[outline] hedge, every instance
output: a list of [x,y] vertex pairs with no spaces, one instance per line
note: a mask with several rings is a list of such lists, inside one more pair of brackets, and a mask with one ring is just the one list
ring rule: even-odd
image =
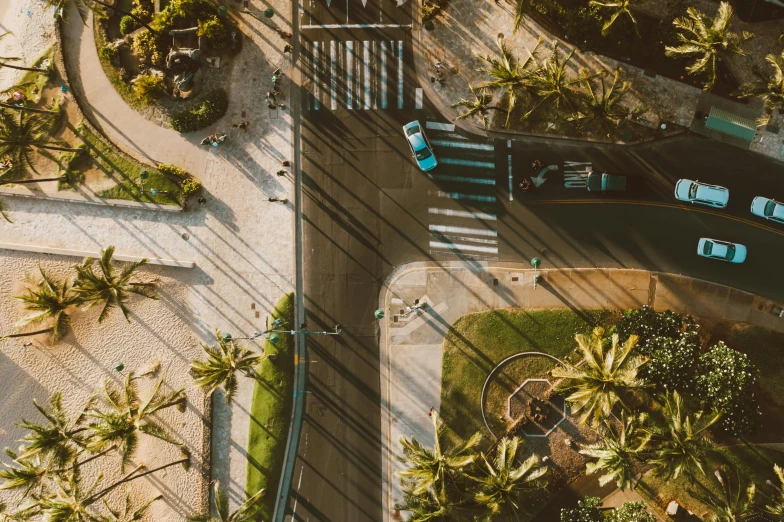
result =
[[228,106],[228,97],[225,89],[216,89],[209,92],[203,101],[198,106],[178,112],[170,120],[171,127],[175,130],[182,133],[191,132],[204,128],[212,124],[218,120],[226,113]]

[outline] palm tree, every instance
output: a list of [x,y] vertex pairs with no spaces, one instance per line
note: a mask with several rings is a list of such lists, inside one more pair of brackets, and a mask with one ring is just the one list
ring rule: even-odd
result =
[[613,25],[621,15],[625,15],[632,23],[638,37],[641,37],[638,28],[636,19],[630,9],[631,0],[617,0],[606,2],[602,2],[595,0],[591,0],[589,3],[590,6],[608,8],[613,9],[609,17],[602,26],[602,35],[606,36]]
[[70,307],[80,304],[80,300],[72,291],[72,284],[69,280],[59,281],[51,278],[39,264],[39,269],[41,276],[41,280],[35,281],[28,278],[27,294],[14,297],[24,302],[24,308],[32,313],[18,322],[13,326],[22,328],[31,324],[52,323],[52,341],[56,342],[66,334],[69,326],[70,318],[67,312]]
[[575,93],[572,89],[574,85],[591,80],[604,74],[603,72],[589,74],[575,78],[570,78],[566,68],[576,50],[570,51],[563,59],[558,51],[558,41],[553,46],[552,50],[548,57],[540,64],[534,56],[532,59],[536,65],[532,72],[525,77],[525,86],[533,92],[540,100],[521,119],[526,119],[544,104],[551,104],[555,107],[556,115],[560,112],[562,102],[568,107],[570,114],[577,112],[572,102],[575,97]]
[[81,264],[76,266],[77,277],[74,284],[74,290],[83,303],[87,303],[85,310],[102,302],[103,307],[98,319],[100,324],[107,317],[110,310],[115,306],[119,307],[127,321],[130,322],[129,311],[126,305],[130,292],[154,300],[158,299],[154,291],[155,283],[146,283],[132,282],[131,279],[135,271],[148,263],[147,259],[127,264],[120,274],[116,273],[112,259],[115,249],[113,245],[101,250],[101,257],[98,261],[99,273],[95,273],[93,269],[96,260],[92,258],[86,258]]
[[501,57],[479,55],[478,57],[488,63],[490,67],[478,69],[487,74],[493,79],[481,87],[486,88],[500,88],[506,90],[508,95],[507,114],[505,126],[509,126],[509,118],[517,103],[518,96],[527,84],[526,78],[530,73],[529,68],[531,64],[535,63],[534,56],[544,37],[540,37],[533,50],[527,50],[528,57],[522,62],[506,47],[504,39],[500,37],[497,41]]
[[229,338],[224,339],[220,331],[216,331],[217,346],[202,345],[208,357],[205,361],[191,361],[191,373],[197,386],[208,391],[206,395],[211,395],[218,387],[222,386],[225,392],[226,403],[231,403],[233,397],[237,390],[238,384],[237,373],[241,373],[248,377],[257,378],[256,367],[267,357],[263,354],[255,355],[250,351]]
[[637,467],[640,455],[646,447],[651,437],[650,433],[640,429],[648,417],[644,414],[628,416],[622,414],[618,433],[613,429],[612,424],[606,421],[602,441],[596,444],[586,446],[579,450],[581,454],[598,460],[586,464],[586,474],[592,474],[596,472],[604,473],[599,479],[599,484],[603,486],[614,480],[620,489],[633,488],[633,479],[637,472]]
[[566,399],[574,413],[582,412],[579,419],[581,423],[589,422],[592,426],[598,425],[601,419],[609,417],[614,406],[619,402],[623,406],[621,395],[624,391],[642,387],[645,383],[637,377],[640,367],[648,361],[644,357],[631,355],[639,337],[631,335],[620,348],[618,334],[613,335],[608,347],[603,339],[604,328],[596,327],[590,339],[581,334],[575,336],[582,359],[581,364],[577,366],[565,362],[552,370],[552,375],[562,380],[556,383],[555,390],[573,392]]
[[688,410],[677,390],[663,397],[662,413],[667,423],[666,429],[652,429],[652,435],[656,448],[653,452],[653,457],[646,461],[654,467],[657,475],[662,476],[669,480],[679,477],[681,473],[693,478],[694,471],[698,470],[704,474],[703,463],[707,455],[713,448],[713,444],[707,436],[707,430],[720,419],[722,413],[713,413],[706,416],[703,411],[693,412]]
[[515,11],[515,18],[513,24],[513,34],[516,34],[521,26],[526,14],[530,11],[531,0],[517,0]]
[[425,447],[414,438],[409,440],[404,437],[400,438],[400,443],[403,448],[403,455],[398,457],[399,461],[407,465],[407,469],[398,473],[403,480],[410,480],[411,494],[417,496],[430,495],[440,505],[446,505],[449,501],[447,491],[448,485],[454,482],[455,476],[475,460],[476,456],[473,450],[481,440],[481,434],[477,432],[465,442],[454,447],[443,449],[444,443],[444,427],[439,415],[434,411],[431,416],[434,430],[434,445],[432,450]]
[[10,170],[14,172],[28,168],[34,172],[38,173],[34,166],[33,151],[43,155],[48,155],[47,151],[51,150],[77,152],[83,149],[60,146],[62,142],[46,137],[51,129],[52,120],[37,114],[27,114],[27,111],[20,111],[17,118],[8,114],[0,119],[0,158],[6,158],[11,160],[13,166]]
[[153,386],[147,399],[141,400],[137,383],[138,379],[134,372],[129,372],[119,390],[112,381],[105,380],[102,398],[103,407],[94,404],[86,414],[93,420],[87,427],[88,433],[86,443],[88,449],[92,451],[101,451],[112,445],[116,445],[120,450],[123,467],[133,456],[138,445],[139,434],[145,434],[173,444],[182,444],[170,436],[160,423],[152,418],[155,413],[176,406],[178,410],[184,411],[186,399],[183,389],[166,392],[162,391],[163,378],[159,378]]
[[[571,121],[582,121],[581,127],[584,128],[598,120],[612,139],[619,124],[631,112],[623,106],[622,101],[632,85],[626,81],[619,81],[621,69],[614,71],[613,83],[608,87],[603,77],[600,79],[601,85],[601,93],[594,89],[592,81],[587,79],[583,80],[584,90],[580,92],[581,103],[579,112],[567,119]],[[588,78],[587,74],[583,78]]]
[[94,10],[96,5],[111,9],[117,13],[131,17],[138,25],[146,28],[154,34],[159,34],[159,31],[155,30],[146,22],[139,18],[131,12],[119,8],[115,5],[98,0],[46,0],[47,4],[55,8],[55,16],[66,21],[68,16],[67,9],[68,4],[72,3],[77,10],[82,21],[86,23],[89,11]]
[[781,518],[784,518],[784,469],[778,465],[774,465],[774,470],[779,482],[778,486],[774,486],[772,482],[767,481],[776,491],[775,496],[772,498],[764,495],[770,503],[765,505],[762,509],[763,512],[768,513]]
[[758,120],[759,125],[766,125],[770,120],[774,110],[784,111],[784,50],[778,57],[772,54],[766,55],[766,61],[770,64],[773,69],[773,73],[769,75],[763,75],[761,80],[743,85],[733,95],[743,98],[755,97],[760,98],[763,102],[763,107],[765,111]]
[[0,216],[8,223],[14,224],[13,223],[13,222],[10,218],[7,213],[7,208],[4,201],[0,199]]
[[260,501],[265,493],[265,489],[262,488],[250,497],[233,512],[230,512],[228,497],[225,491],[222,487],[220,481],[216,481],[213,486],[213,496],[217,517],[208,514],[198,514],[186,516],[186,520],[190,522],[252,522],[257,520],[258,514],[263,506]]
[[109,515],[104,517],[105,522],[132,522],[142,520],[151,507],[152,503],[163,498],[160,494],[138,507],[133,507],[134,502],[131,496],[130,490],[126,490],[125,500],[121,508],[117,509],[110,506],[105,499],[101,499]]
[[521,442],[519,437],[508,438],[504,437],[498,443],[493,461],[489,462],[484,454],[480,454],[480,462],[484,465],[483,470],[486,474],[482,477],[470,477],[479,484],[479,490],[475,495],[476,502],[487,509],[486,520],[495,520],[500,514],[504,513],[517,519],[519,510],[527,514],[525,510],[520,507],[520,496],[543,488],[544,484],[541,479],[548,471],[547,467],[542,465],[538,455],[533,454],[520,463],[516,463],[517,452]]
[[729,30],[730,22],[733,12],[729,2],[721,2],[716,17],[711,19],[693,7],[687,8],[687,16],[676,18],[672,24],[681,31],[678,35],[681,46],[665,46],[665,54],[670,57],[696,57],[695,61],[685,69],[690,74],[700,74],[708,77],[703,90],[710,90],[716,81],[718,72],[718,59],[723,55],[734,54],[746,56],[746,52],[742,50],[741,44],[753,37],[752,33],[744,32],[739,36]]
[[725,477],[721,470],[717,469],[714,474],[721,490],[720,494],[715,493],[710,489],[697,482],[701,487],[702,494],[694,491],[690,492],[695,499],[710,507],[714,511],[709,522],[740,522],[748,520],[757,515],[754,505],[754,499],[756,492],[756,485],[751,482],[745,489],[741,487],[739,473],[735,468],[735,487],[728,481],[729,477]]
[[46,408],[40,406],[34,398],[33,401],[34,406],[47,420],[48,424],[44,425],[38,424],[22,419],[16,426],[29,431],[22,439],[25,446],[21,451],[21,458],[26,459],[34,456],[51,457],[54,463],[58,465],[64,465],[71,462],[76,455],[84,448],[86,443],[83,433],[87,428],[82,425],[87,415],[87,410],[92,406],[93,398],[88,399],[87,403],[80,413],[76,418],[71,419],[63,408],[62,403],[62,394],[58,392],[52,395]]
[[[12,61],[17,61],[21,59],[18,57],[0,57],[0,70],[4,67],[13,68],[11,69],[46,73],[47,75],[50,71],[44,68],[30,67],[26,67],[14,65],[7,62]],[[0,40],[7,35],[12,34],[10,31],[6,31],[6,32],[0,35]]]
[[469,85],[469,91],[473,96],[473,100],[462,98],[457,102],[450,105],[453,108],[461,107],[468,110],[456,118],[456,120],[465,119],[474,116],[478,114],[481,118],[484,129],[487,130],[489,121],[486,114],[491,110],[507,112],[504,109],[496,105],[490,105],[492,100],[492,96],[486,88],[475,88]]
[[450,509],[454,506],[450,504],[441,504],[428,493],[415,495],[412,490],[413,486],[411,480],[401,480],[403,488],[403,502],[394,505],[395,510],[408,512],[407,522],[451,522],[453,519]]

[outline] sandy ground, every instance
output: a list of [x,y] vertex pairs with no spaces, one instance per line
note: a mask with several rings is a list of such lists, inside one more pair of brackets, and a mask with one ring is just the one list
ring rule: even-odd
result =
[[[45,49],[54,41],[55,30],[54,25],[53,10],[40,0],[1,0],[0,5],[0,34],[12,32],[0,40],[0,57],[17,57],[21,59],[10,63],[16,65],[27,66],[42,54]],[[6,67],[0,69],[0,91],[12,86],[24,72]]]
[[[15,448],[24,431],[13,425],[22,417],[38,423],[44,420],[34,408],[32,398],[44,404],[53,392],[61,392],[68,412],[78,412],[92,392],[107,378],[120,383],[128,371],[143,368],[157,358],[161,363],[161,372],[170,388],[186,388],[188,404],[184,414],[173,408],[162,413],[159,418],[166,429],[190,448],[193,454],[193,466],[187,472],[178,466],[133,482],[133,491],[140,502],[161,493],[165,499],[155,503],[148,519],[158,521],[182,520],[185,515],[198,510],[201,482],[200,469],[203,393],[193,385],[187,369],[189,360],[199,355],[201,348],[188,327],[192,311],[187,308],[186,293],[194,274],[192,270],[161,267],[148,267],[138,272],[141,280],[160,279],[160,301],[154,301],[138,297],[131,302],[132,323],[126,323],[119,309],[100,326],[97,322],[97,309],[72,313],[72,333],[52,347],[46,335],[0,342],[0,377],[7,390],[0,400],[3,421],[0,425],[0,446]],[[79,259],[17,252],[0,251],[0,333],[11,333],[12,325],[26,313],[13,297],[22,291],[21,279],[24,273],[37,274],[38,263],[53,275],[64,276],[72,274],[71,266]],[[180,458],[177,447],[143,435],[134,463],[158,466]],[[111,456],[101,460],[100,470],[106,474],[103,484],[109,485],[119,471],[119,458]],[[123,362],[126,369],[120,374],[113,369],[114,362]],[[147,378],[142,384],[142,397],[153,381]],[[22,343],[33,339],[33,347],[23,348]],[[3,492],[2,499],[13,498],[8,492]]]

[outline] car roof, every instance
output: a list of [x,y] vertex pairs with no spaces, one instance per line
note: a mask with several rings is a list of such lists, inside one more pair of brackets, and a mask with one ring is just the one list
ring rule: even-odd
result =
[[424,148],[427,148],[427,146],[423,139],[421,134],[414,134],[412,135],[406,136],[414,150],[418,151]]
[[712,239],[711,241],[713,245],[711,255],[726,258],[728,251],[728,245],[723,243],[719,243]]
[[728,202],[729,194],[728,190],[720,187],[698,183],[697,194],[697,199],[723,203]]

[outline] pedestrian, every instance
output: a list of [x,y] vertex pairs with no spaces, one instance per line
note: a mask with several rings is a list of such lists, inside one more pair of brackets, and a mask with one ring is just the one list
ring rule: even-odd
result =
[[433,413],[435,412],[435,408],[431,407],[431,408],[428,413],[428,416],[431,417],[432,417]]
[[197,200],[197,202],[201,205],[205,204],[207,199],[202,196],[200,196]]
[[26,352],[27,348],[28,348],[33,345],[33,343],[32,341],[28,341],[28,342],[23,343],[22,347]]
[[285,176],[287,173],[288,172],[284,170],[280,170],[275,174],[278,176]]
[[282,166],[287,167],[291,166],[291,162],[288,160],[284,160],[281,162]]
[[239,127],[241,129],[247,132],[247,129],[249,125],[249,121],[247,120],[240,122]]
[[284,48],[283,52],[286,53],[291,53],[293,49],[292,46],[287,44],[287,45],[284,46]]

